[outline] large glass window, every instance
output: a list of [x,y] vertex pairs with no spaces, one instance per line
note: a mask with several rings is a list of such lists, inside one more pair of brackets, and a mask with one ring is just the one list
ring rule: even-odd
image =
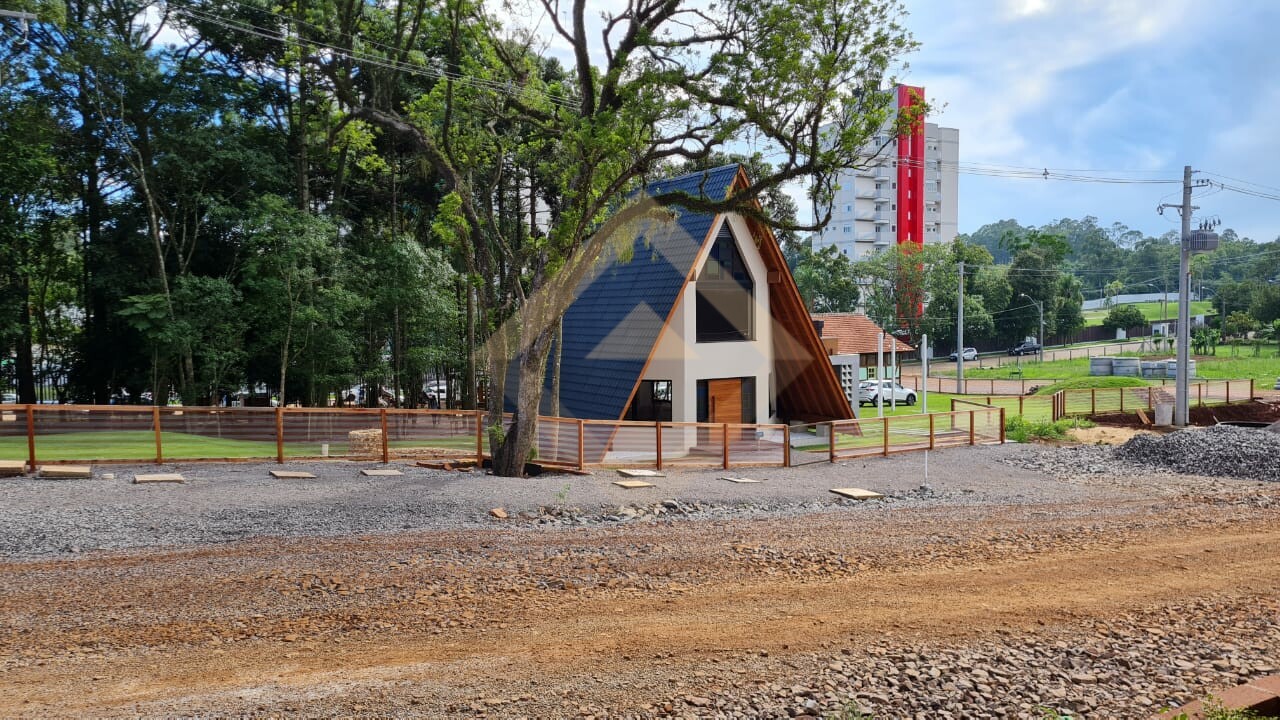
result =
[[670,422],[672,418],[672,380],[642,380],[626,416],[626,420],[654,422]]
[[709,256],[697,280],[696,293],[696,338],[698,342],[743,341],[753,339],[753,318],[754,308],[752,279],[744,259],[730,231],[725,227],[721,231],[711,248]]

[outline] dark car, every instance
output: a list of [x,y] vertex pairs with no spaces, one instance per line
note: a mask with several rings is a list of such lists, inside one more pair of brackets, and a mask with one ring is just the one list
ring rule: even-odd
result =
[[1041,350],[1041,346],[1038,342],[1032,341],[1025,341],[1008,350],[1008,354],[1012,356],[1018,356],[1030,354],[1038,354]]

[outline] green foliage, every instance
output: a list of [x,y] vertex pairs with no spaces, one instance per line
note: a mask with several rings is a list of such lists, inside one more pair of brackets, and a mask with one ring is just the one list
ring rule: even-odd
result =
[[1120,305],[1112,308],[1107,314],[1102,324],[1106,328],[1110,330],[1126,330],[1145,326],[1147,321],[1142,311],[1133,305]]
[[1051,395],[1059,391],[1069,389],[1110,388],[1145,387],[1148,383],[1139,378],[1123,376],[1091,376],[1071,378],[1040,388],[1035,395]]
[[1238,311],[1234,311],[1227,316],[1224,326],[1224,334],[1228,336],[1241,337],[1260,328],[1260,323],[1252,316],[1245,312]]
[[1029,420],[1020,415],[1013,415],[1006,418],[1005,429],[1007,439],[1014,442],[1025,443],[1033,439],[1046,440],[1064,440],[1069,438],[1070,431],[1074,429],[1094,427],[1094,423],[1086,419],[1070,418],[1064,418],[1057,421],[1039,421]]
[[815,252],[804,247],[792,274],[810,313],[852,312],[858,308],[859,290],[854,276],[852,263],[834,246],[827,246]]

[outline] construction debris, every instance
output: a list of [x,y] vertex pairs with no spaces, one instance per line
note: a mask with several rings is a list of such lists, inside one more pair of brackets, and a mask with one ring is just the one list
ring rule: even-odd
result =
[[736,477],[726,476],[719,479],[727,481],[737,484],[756,484],[764,481],[743,477]]
[[92,477],[92,469],[90,466],[68,465],[54,465],[52,466],[41,466],[39,469],[39,476],[43,478],[60,479],[86,479]]
[[644,469],[628,469],[624,468],[616,470],[618,474],[623,477],[632,478],[657,477],[665,477],[665,473]]
[[0,477],[9,477],[22,476],[26,474],[26,464],[21,461],[6,461],[0,461]]
[[378,477],[400,476],[404,474],[401,471],[393,469],[365,469],[360,472],[365,476]]
[[501,507],[497,507],[490,510],[489,515],[495,518],[500,520],[504,520],[508,519],[509,515],[505,509]]
[[133,480],[134,484],[155,483],[185,483],[183,475],[176,473],[160,473],[158,474],[136,474]]
[[834,488],[829,491],[846,498],[857,500],[864,500],[881,499],[884,497],[882,494],[859,488]]
[[317,477],[313,473],[297,471],[277,470],[273,470],[269,472],[275,479],[313,479]]
[[633,489],[651,487],[657,487],[653,484],[645,481],[637,480],[622,480],[618,481],[614,481],[613,484],[626,489]]

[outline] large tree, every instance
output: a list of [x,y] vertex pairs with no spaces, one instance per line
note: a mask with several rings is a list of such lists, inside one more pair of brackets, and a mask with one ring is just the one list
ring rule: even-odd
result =
[[[438,212],[437,231],[459,250],[487,323],[496,328],[486,348],[490,383],[489,432],[497,474],[520,475],[533,445],[547,359],[556,329],[578,282],[611,244],[629,236],[640,219],[662,220],[674,205],[699,212],[741,211],[775,226],[782,224],[759,208],[762,196],[787,184],[806,180],[820,206],[828,205],[837,172],[857,165],[870,137],[888,122],[916,120],[891,116],[891,97],[881,80],[913,43],[898,21],[899,5],[861,0],[736,0],[712,6],[687,7],[677,0],[634,0],[601,18],[602,27],[589,29],[587,2],[542,1],[543,18],[573,55],[568,75],[545,80],[534,31],[518,26],[502,29],[482,6],[460,1],[447,3],[439,25],[445,28],[438,84],[403,108],[366,91],[360,64],[373,50],[332,59],[316,58],[354,117],[405,138],[440,178],[447,195]],[[681,193],[633,194],[646,182],[670,171],[673,162],[701,160],[732,142],[751,141],[777,159],[770,173],[750,179],[750,185],[726,198],[696,198]],[[397,49],[414,44],[424,6],[417,0],[386,14],[363,5],[347,17],[339,39],[381,28],[380,59],[402,62]],[[546,228],[506,222],[500,213],[513,182],[534,175],[535,200],[554,209]],[[503,399],[510,397],[514,411],[510,423],[503,422]]]

